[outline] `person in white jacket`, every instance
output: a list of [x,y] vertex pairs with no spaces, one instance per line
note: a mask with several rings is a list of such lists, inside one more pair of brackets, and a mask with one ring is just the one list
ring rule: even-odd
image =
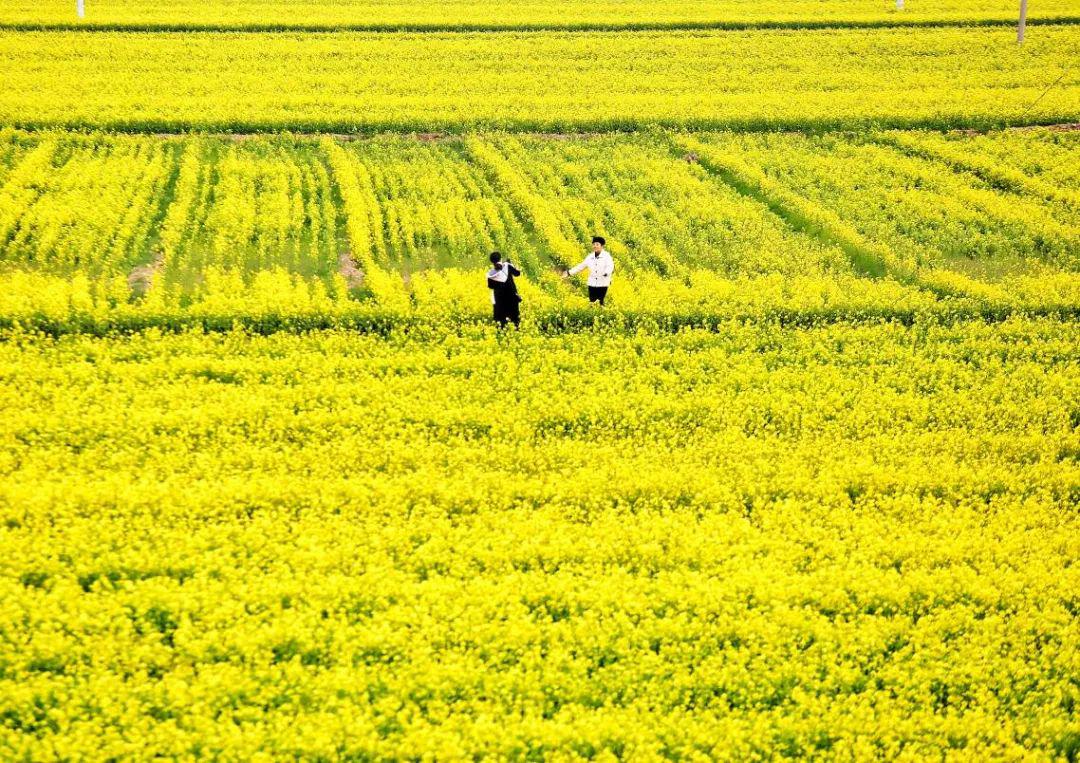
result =
[[566,272],[566,277],[573,276],[587,268],[589,272],[587,283],[590,303],[597,302],[603,307],[614,269],[614,259],[605,248],[606,242],[602,236],[594,236],[592,240],[593,252],[580,263]]

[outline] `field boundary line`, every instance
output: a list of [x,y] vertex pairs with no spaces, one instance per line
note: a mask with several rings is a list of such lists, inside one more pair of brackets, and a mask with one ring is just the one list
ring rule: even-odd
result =
[[[429,23],[317,24],[232,23],[114,22],[0,22],[0,32],[66,32],[97,33],[120,32],[176,34],[203,33],[239,33],[262,34],[316,33],[428,34],[525,33],[610,33],[704,31],[779,31],[914,28],[969,28],[1014,26],[1016,21],[1010,17],[984,19],[876,19],[841,21],[807,19],[795,20],[671,22],[557,23]],[[1027,20],[1027,26],[1080,25],[1080,16],[1066,15]]]
[[[556,141],[588,140],[605,136],[625,134],[632,135],[647,132],[657,127],[656,122],[645,123],[633,130],[599,130],[553,131],[490,129],[469,129],[457,131],[422,131],[418,130],[373,132],[332,132],[324,131],[305,133],[271,129],[249,132],[194,130],[149,132],[110,131],[103,128],[8,127],[27,136],[45,135],[50,137],[64,131],[68,138],[81,137],[139,135],[163,140],[196,138],[237,142],[288,136],[293,139],[308,139],[313,145],[324,139],[342,143],[370,141],[389,136],[414,139],[419,142],[452,142],[463,143],[468,137],[504,134]],[[1041,122],[1014,126],[992,126],[979,129],[955,128],[924,129],[920,131],[941,134],[985,135],[993,132],[1025,132],[1035,130],[1044,130],[1066,132],[1080,131],[1080,122]],[[830,130],[808,129],[779,130],[769,129],[740,131],[769,133],[786,132],[798,134],[851,133],[852,129],[840,128]],[[910,131],[905,128],[881,128],[873,135],[883,135],[889,132]],[[681,130],[693,134],[706,133],[726,130],[699,129]],[[0,122],[0,130],[6,126]]]
[[571,119],[545,121],[541,119],[504,120],[495,118],[465,121],[433,120],[423,122],[383,120],[360,124],[341,117],[324,120],[268,121],[223,120],[219,121],[176,121],[164,119],[49,120],[21,119],[0,121],[0,127],[31,133],[57,132],[150,135],[159,137],[224,136],[241,139],[263,135],[324,136],[351,136],[355,139],[391,135],[439,136],[443,138],[490,133],[560,136],[567,135],[628,134],[650,132],[658,129],[675,131],[760,133],[781,132],[812,134],[890,130],[970,131],[985,132],[1008,129],[1054,128],[1075,123],[1077,114],[1063,111],[1029,118],[1021,123],[1010,123],[1010,117],[995,115],[968,117],[958,115],[879,118],[856,115],[849,118],[812,117],[803,119],[763,118],[622,119],[612,118],[595,120]]

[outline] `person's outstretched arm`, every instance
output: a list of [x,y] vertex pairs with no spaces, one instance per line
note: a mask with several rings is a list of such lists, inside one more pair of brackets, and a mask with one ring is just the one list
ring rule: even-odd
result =
[[587,266],[588,262],[588,257],[579,264],[567,271],[567,274],[571,276],[575,275],[583,270]]
[[508,271],[512,276],[517,277],[522,275],[521,271],[512,264],[508,262],[507,265]]

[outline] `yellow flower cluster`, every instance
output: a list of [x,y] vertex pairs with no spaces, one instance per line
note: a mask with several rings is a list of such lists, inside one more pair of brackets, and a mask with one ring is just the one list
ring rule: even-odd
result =
[[[643,26],[714,26],[752,24],[798,25],[822,23],[822,10],[818,0],[682,0],[673,3],[650,0],[564,0],[560,3],[511,0],[395,0],[259,0],[209,3],[203,0],[92,0],[78,26],[185,27],[285,28],[318,29],[365,28],[557,28],[596,27],[610,29]],[[829,6],[828,21],[833,24],[860,23],[894,24],[951,21],[1014,21],[1016,13],[1015,3],[1001,0],[907,0],[903,12],[895,11],[895,4],[870,0],[839,0]],[[7,0],[0,9],[0,24],[75,24],[74,5],[66,0]],[[1075,18],[1077,9],[1070,0],[1041,0],[1031,8],[1032,19]]]
[[365,336],[343,331],[253,336],[237,332],[50,338],[9,332],[0,344],[0,548],[0,758],[41,760],[173,757],[347,759],[762,759],[782,755],[831,759],[1070,759],[1077,754],[1080,657],[1080,417],[1075,323],[1012,318],[1002,323],[839,324],[803,329],[731,321],[709,332],[590,331],[499,335],[492,329]]
[[163,33],[52,31],[0,31],[0,123],[27,127],[60,126],[144,131],[204,129],[234,132],[289,130],[306,132],[455,131],[483,128],[555,131],[635,129],[654,124],[687,128],[856,128],[871,125],[952,127],[1076,121],[1078,75],[1069,68],[1080,43],[1080,31],[1075,25],[1045,25],[1018,51],[1009,27],[954,27],[791,31],[783,30],[613,33],[509,32],[503,34],[263,33]]

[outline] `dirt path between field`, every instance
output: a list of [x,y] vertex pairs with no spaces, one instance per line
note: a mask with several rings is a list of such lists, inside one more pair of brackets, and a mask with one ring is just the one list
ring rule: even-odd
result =
[[338,272],[344,279],[349,289],[359,288],[363,286],[365,277],[363,272],[358,265],[349,252],[343,252],[339,255],[338,262]]
[[133,295],[137,297],[143,297],[150,289],[156,277],[164,267],[164,253],[158,252],[150,263],[143,264],[132,269],[127,278],[128,287]]

